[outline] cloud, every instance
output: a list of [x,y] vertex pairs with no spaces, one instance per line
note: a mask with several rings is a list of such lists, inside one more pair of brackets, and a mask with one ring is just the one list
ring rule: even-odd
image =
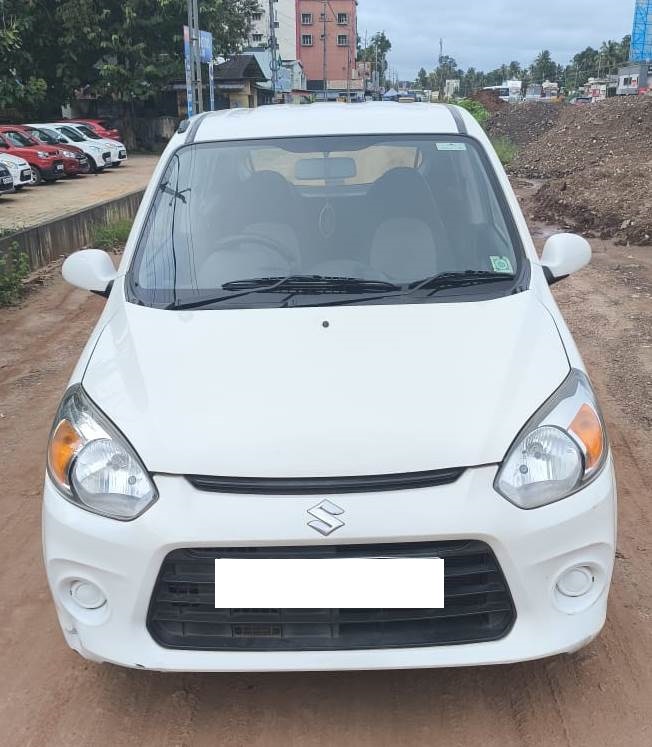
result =
[[385,30],[392,43],[390,66],[396,69],[401,79],[413,79],[421,66],[431,71],[436,65],[440,36],[444,41],[444,53],[454,57],[462,68],[493,69],[512,60],[528,66],[541,49],[549,49],[555,62],[566,64],[574,54],[588,46],[597,47],[605,39],[620,39],[631,30],[635,0],[539,0],[535,2],[516,2],[509,0],[406,0],[399,4],[394,0],[360,0],[358,8],[358,32],[364,42],[365,30],[369,37],[378,30]]

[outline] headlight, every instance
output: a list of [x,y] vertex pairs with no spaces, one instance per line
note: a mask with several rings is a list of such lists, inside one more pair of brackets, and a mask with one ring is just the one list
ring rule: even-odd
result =
[[61,151],[63,156],[69,158],[75,158],[76,156],[76,154],[71,151],[66,150],[62,150],[64,151]]
[[89,145],[89,146],[93,151],[97,153],[101,153],[102,152],[102,148],[98,146],[94,145]]
[[58,489],[66,499],[84,509],[107,517],[125,521],[135,519],[151,506],[158,496],[155,486],[134,451],[112,423],[98,410],[85,393],[80,385],[75,385],[65,394],[54,421],[48,448],[48,473]]
[[47,153],[42,151],[37,151],[37,156],[42,159],[46,159],[50,157],[50,154]]
[[529,421],[511,446],[495,479],[494,486],[506,499],[522,509],[533,509],[561,500],[583,487],[596,477],[606,461],[608,445],[604,423],[594,394],[586,375],[573,369],[562,385]]

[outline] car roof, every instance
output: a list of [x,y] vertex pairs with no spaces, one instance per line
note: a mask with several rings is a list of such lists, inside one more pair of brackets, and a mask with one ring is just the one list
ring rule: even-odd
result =
[[[452,110],[447,105],[422,103],[399,104],[392,102],[371,102],[355,104],[319,103],[308,105],[286,105],[264,106],[252,109],[240,108],[213,112],[203,115],[194,134],[194,142],[225,140],[334,135],[435,134],[457,134],[459,130]],[[468,125],[468,115],[462,109],[456,108]]]

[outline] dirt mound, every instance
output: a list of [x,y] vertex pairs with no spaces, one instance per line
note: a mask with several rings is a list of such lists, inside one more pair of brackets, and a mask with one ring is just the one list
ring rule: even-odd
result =
[[623,240],[639,244],[652,244],[652,196],[650,192],[652,181],[652,96],[614,98],[598,104],[583,106],[563,106],[557,125],[522,149],[510,165],[510,171],[517,176],[550,180],[540,190],[536,199],[538,218],[549,220],[570,222],[580,229],[592,231],[603,237],[617,236]]
[[487,123],[486,130],[491,137],[506,137],[519,147],[526,146],[556,126],[562,111],[562,106],[556,103],[538,102],[524,102],[524,103],[508,105],[493,115]]
[[497,91],[487,90],[482,89],[468,95],[468,98],[477,101],[483,105],[489,112],[493,113],[501,111],[507,108],[508,104],[501,99]]

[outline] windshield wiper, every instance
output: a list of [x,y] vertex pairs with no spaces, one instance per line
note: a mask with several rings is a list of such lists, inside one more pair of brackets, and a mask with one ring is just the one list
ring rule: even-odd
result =
[[513,280],[516,276],[511,273],[497,273],[492,271],[476,270],[464,270],[466,271],[446,272],[437,274],[419,281],[414,285],[408,289],[407,294],[412,294],[425,289],[431,289],[433,293],[444,288],[459,286],[467,286],[500,281]]
[[256,278],[227,282],[221,288],[227,291],[237,291],[221,295],[213,295],[186,302],[175,302],[167,306],[165,310],[185,310],[209,306],[257,293],[268,293],[287,289],[293,295],[300,292],[319,293],[335,292],[346,293],[374,293],[387,290],[392,291],[399,290],[400,286],[384,281],[377,281],[352,278],[293,275],[295,276],[279,277]]
[[401,290],[401,286],[387,281],[366,279],[351,277],[311,275],[295,275],[282,278],[257,278],[228,282],[221,287],[226,290],[255,290],[263,292],[273,291],[281,287],[297,291],[307,290],[320,292],[324,291],[345,293],[391,291]]

